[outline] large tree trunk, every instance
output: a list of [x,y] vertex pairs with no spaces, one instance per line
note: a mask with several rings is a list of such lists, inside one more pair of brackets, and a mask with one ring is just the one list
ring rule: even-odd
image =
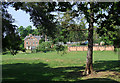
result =
[[45,42],[47,42],[47,35],[45,33]]
[[93,23],[94,15],[93,11],[92,6],[93,3],[90,3],[90,12],[91,10],[90,15],[90,19],[88,31],[88,50],[86,62],[87,62],[86,65],[85,73],[88,74],[94,73],[93,72],[93,63],[92,65],[93,61],[93,57],[92,59],[93,51]]

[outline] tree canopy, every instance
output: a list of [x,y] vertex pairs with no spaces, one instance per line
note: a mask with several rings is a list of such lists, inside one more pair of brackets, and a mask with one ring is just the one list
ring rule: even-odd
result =
[[2,46],[3,51],[9,50],[13,56],[14,55],[16,54],[18,49],[19,49],[19,46],[21,42],[21,40],[19,36],[17,31],[16,30],[16,26],[12,24],[14,21],[15,20],[11,18],[13,17],[8,13],[7,9],[8,5],[7,3],[3,3],[2,6],[2,43],[3,41]]

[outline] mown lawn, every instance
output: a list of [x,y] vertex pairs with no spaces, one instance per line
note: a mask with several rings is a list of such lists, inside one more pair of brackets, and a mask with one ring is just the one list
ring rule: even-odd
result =
[[[2,55],[2,69],[3,77],[2,75],[3,81],[3,82],[10,81],[81,81],[86,83],[87,82],[90,80],[94,81],[103,80],[101,81],[106,81],[106,80],[112,83],[113,82],[120,82],[119,77],[120,79],[120,67],[118,58],[118,54],[112,51],[95,51],[93,54],[93,58],[94,66],[93,64],[94,70],[99,74],[96,74],[92,76],[83,76],[82,74],[85,68],[87,51],[83,51],[79,52],[68,52],[67,54],[61,55],[61,53],[59,54],[57,54],[57,52],[38,53],[24,54],[26,53],[20,54],[18,54],[14,56],[8,54],[4,55]],[[104,73],[105,75],[105,76],[103,75]]]

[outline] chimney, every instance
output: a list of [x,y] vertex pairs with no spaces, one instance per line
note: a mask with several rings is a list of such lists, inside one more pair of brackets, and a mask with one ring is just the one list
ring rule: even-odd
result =
[[29,34],[29,36],[32,36],[32,34]]

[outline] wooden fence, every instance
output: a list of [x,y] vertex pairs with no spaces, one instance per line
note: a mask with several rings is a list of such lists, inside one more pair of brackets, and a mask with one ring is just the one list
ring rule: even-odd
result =
[[[113,51],[114,50],[114,46],[93,46],[93,51]],[[68,47],[68,51],[87,51],[88,50],[88,46],[78,46],[74,47]]]

